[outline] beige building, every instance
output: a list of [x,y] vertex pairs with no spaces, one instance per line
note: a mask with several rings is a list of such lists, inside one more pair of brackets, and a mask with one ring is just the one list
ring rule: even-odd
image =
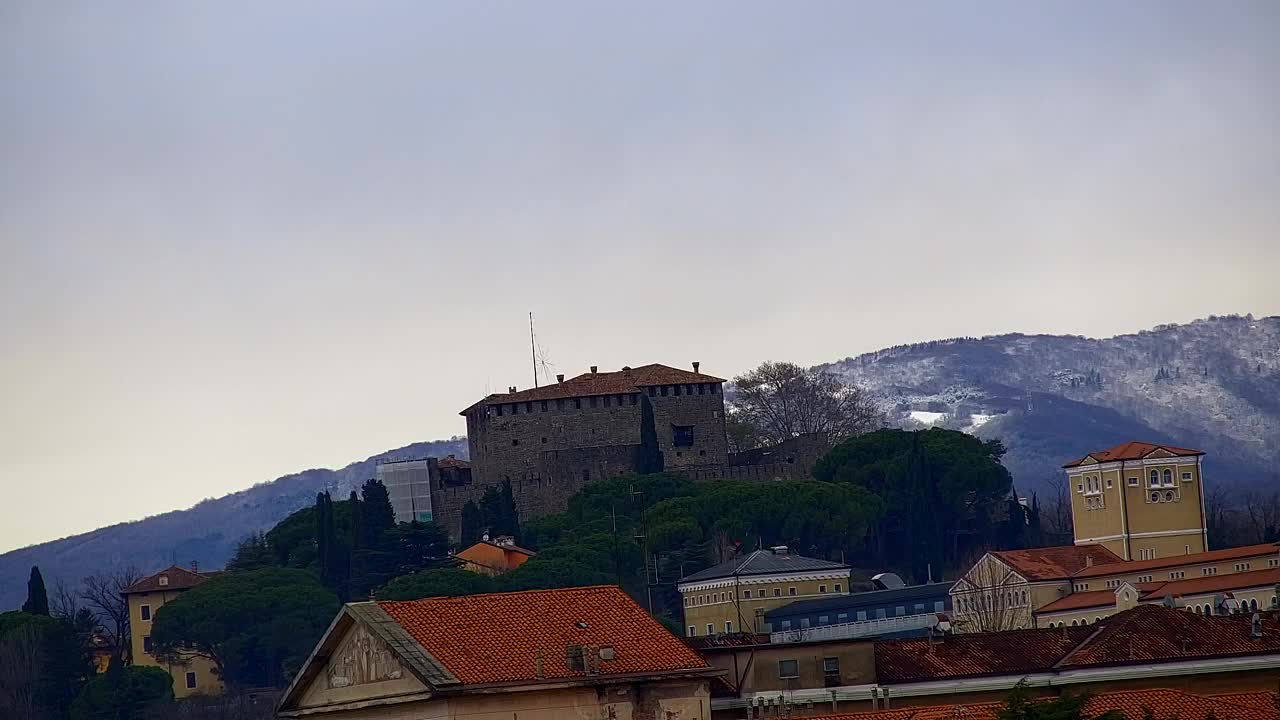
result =
[[162,667],[174,678],[173,689],[175,696],[180,698],[199,693],[216,694],[223,692],[223,684],[215,672],[213,663],[206,658],[192,655],[177,663],[161,662],[156,659],[151,639],[151,628],[156,612],[168,602],[172,601],[184,592],[205,582],[210,575],[179,567],[172,566],[136,582],[123,592],[129,604],[131,654],[133,665]]
[[620,720],[708,720],[710,716],[710,682],[721,674],[648,615],[618,587],[598,586],[395,602],[354,602],[343,607],[284,695],[276,715],[281,718],[320,717],[342,720],[426,720],[450,718],[485,720],[615,719]]
[[1075,541],[1077,545],[1102,544],[1124,560],[1145,560],[1204,552],[1208,547],[1203,501],[1202,451],[1140,442],[1128,442],[1106,450],[1092,453],[1065,465],[1070,493]]
[[849,565],[796,555],[783,545],[755,551],[682,578],[676,586],[682,597],[686,636],[691,637],[743,632],[766,633],[771,630],[764,621],[764,612],[795,601],[848,593]]

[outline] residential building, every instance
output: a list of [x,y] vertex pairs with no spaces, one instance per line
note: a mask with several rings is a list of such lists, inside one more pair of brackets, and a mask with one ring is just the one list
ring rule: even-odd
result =
[[[1107,692],[1091,696],[1082,709],[1082,716],[1090,718],[1112,713],[1125,720],[1214,718],[1218,720],[1280,720],[1280,696],[1270,691],[1231,693],[1211,695],[1164,688]],[[994,702],[920,706],[860,713],[851,713],[815,716],[812,720],[957,720],[996,720],[1006,705],[1002,700]]]
[[895,575],[893,581],[876,590],[796,601],[765,612],[765,620],[772,633],[772,642],[779,643],[850,638],[868,638],[924,634],[937,623],[939,613],[951,613],[951,581],[908,586],[902,585]]
[[846,564],[806,557],[793,553],[785,545],[750,552],[680,579],[676,587],[682,597],[686,633],[689,637],[741,632],[760,633],[771,631],[764,617],[768,611],[796,601],[845,594],[848,589],[850,567]]
[[1070,494],[1075,541],[1077,545],[1102,544],[1124,560],[1142,560],[1200,553],[1209,549],[1205,519],[1202,465],[1204,452],[1166,445],[1132,441],[1109,449],[1092,453],[1064,465]]
[[992,552],[985,555],[952,587],[952,603],[957,629],[963,632],[989,631],[1091,622],[1139,603],[1164,603],[1218,614],[1224,611],[1220,606],[1225,600],[1237,600],[1259,609],[1271,608],[1276,582],[1280,582],[1280,542],[1137,561],[1124,562],[1100,544]]
[[207,581],[215,573],[202,573],[175,565],[143,578],[132,584],[122,593],[129,605],[131,654],[133,665],[162,667],[174,678],[173,689],[175,696],[180,698],[195,694],[217,694],[223,691],[222,682],[214,671],[215,665],[209,659],[193,654],[184,656],[177,662],[161,661],[156,658],[151,636],[152,624],[157,612],[167,603],[172,601],[185,592]]
[[530,558],[537,554],[533,551],[517,546],[511,536],[498,536],[490,540],[486,535],[485,539],[455,554],[455,559],[459,561],[461,568],[475,573],[492,576],[500,575],[515,569],[523,564]]
[[865,638],[832,640],[802,640],[784,643],[772,642],[769,634],[738,633],[729,635],[687,637],[684,641],[701,654],[711,666],[726,671],[718,690],[713,686],[713,709],[716,715],[732,715],[733,711],[746,705],[744,698],[766,698],[803,689],[873,686],[876,678],[874,640]]
[[617,587],[599,586],[392,602],[366,602],[345,604],[284,694],[276,714],[282,718],[318,716],[338,720],[406,720],[410,718],[466,718],[470,720],[545,720],[568,717],[649,719],[710,718],[710,683],[722,674],[671,634]]

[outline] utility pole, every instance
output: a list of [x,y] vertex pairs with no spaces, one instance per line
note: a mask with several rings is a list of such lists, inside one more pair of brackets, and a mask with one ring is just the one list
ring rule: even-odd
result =
[[537,360],[536,353],[536,346],[534,336],[533,318],[531,310],[529,313],[530,338],[531,346],[531,357],[533,372],[533,379],[535,388],[538,387]]

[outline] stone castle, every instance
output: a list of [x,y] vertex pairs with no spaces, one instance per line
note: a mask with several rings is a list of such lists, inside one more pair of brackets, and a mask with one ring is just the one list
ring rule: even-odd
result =
[[[820,437],[802,436],[777,447],[730,454],[725,427],[724,379],[702,373],[696,361],[690,371],[657,364],[600,373],[594,365],[588,372],[566,380],[561,374],[554,384],[490,395],[464,409],[471,460],[469,464],[452,457],[380,464],[377,474],[389,488],[399,520],[432,519],[446,527],[454,540],[460,536],[462,507],[469,499],[478,502],[486,489],[510,481],[520,518],[530,518],[565,510],[569,498],[589,483],[618,475],[666,470],[682,472],[697,482],[721,479],[770,480],[805,478],[826,448]],[[397,501],[406,493],[412,499],[413,513],[403,518]]]

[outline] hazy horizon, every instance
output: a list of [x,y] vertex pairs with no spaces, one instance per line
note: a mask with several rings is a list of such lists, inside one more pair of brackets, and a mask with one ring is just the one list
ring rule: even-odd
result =
[[730,377],[770,358],[812,365],[911,341],[1015,332],[1110,336],[1218,314],[1280,315],[1280,3],[1206,5],[1192,2],[900,4],[710,2],[621,8],[581,2],[426,5],[388,0],[374,3],[292,2],[180,6],[156,2],[11,2],[0,7],[0,155],[0,477],[9,496],[0,507],[0,551],[173,510],[310,467],[337,467],[388,449],[465,432],[458,411],[485,393],[530,383],[528,316],[532,310],[551,373],[659,362]]

